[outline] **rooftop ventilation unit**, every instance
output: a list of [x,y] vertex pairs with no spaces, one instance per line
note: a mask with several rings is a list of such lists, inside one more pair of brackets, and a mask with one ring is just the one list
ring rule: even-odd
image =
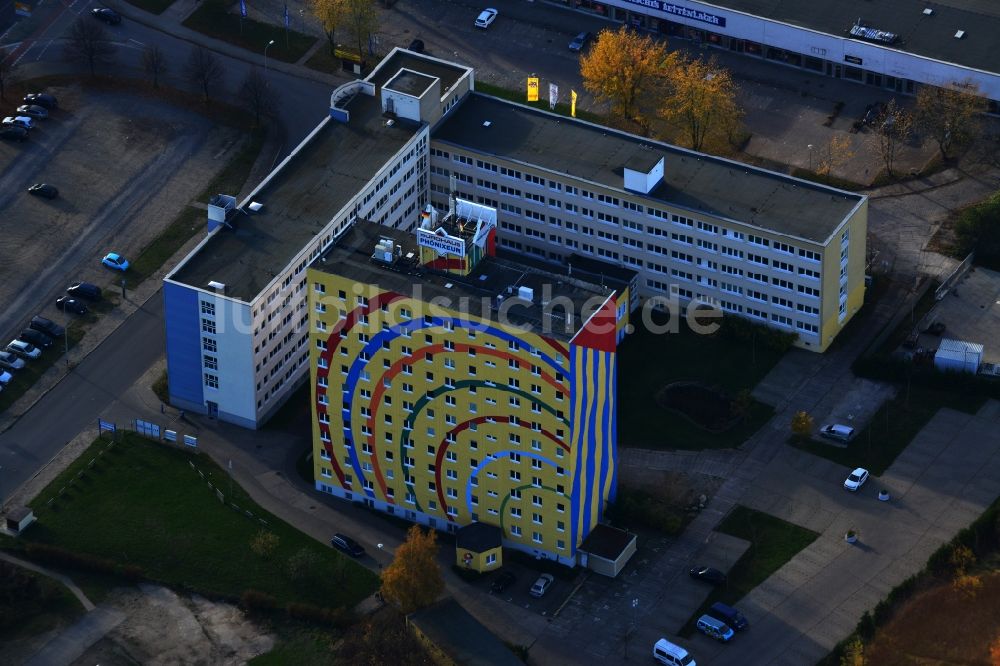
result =
[[388,264],[392,264],[396,253],[396,246],[394,241],[390,238],[381,237],[373,252],[372,259],[381,263]]
[[893,33],[868,26],[859,18],[849,31],[851,36],[869,41],[887,44],[894,44],[898,39],[898,35]]
[[487,128],[491,126],[492,122],[488,120],[487,120],[482,123],[482,126]]
[[958,30],[953,36],[957,39],[963,39],[965,35],[966,34],[964,30]]
[[218,293],[225,293],[226,284],[216,281],[208,281],[208,287],[212,289]]
[[922,13],[926,16],[930,16],[933,15],[934,11],[933,9],[928,7],[929,8],[924,8]]

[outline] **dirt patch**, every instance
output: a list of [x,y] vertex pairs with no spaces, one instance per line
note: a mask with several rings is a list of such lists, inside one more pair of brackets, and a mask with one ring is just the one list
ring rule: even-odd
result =
[[957,590],[949,583],[942,583],[911,598],[877,634],[865,651],[867,663],[883,666],[919,664],[995,664],[990,655],[991,644],[1000,647],[1000,628],[997,623],[1000,612],[1000,572],[995,571],[981,576],[982,588],[972,596]]
[[274,645],[274,637],[265,633],[255,624],[245,617],[241,610],[231,604],[214,602],[197,596],[188,598],[179,596],[169,589],[152,585],[142,585],[137,588],[123,588],[113,593],[105,603],[127,614],[127,618],[116,628],[90,648],[74,663],[83,666],[96,664],[122,666],[135,664],[152,665],[180,664],[191,665],[216,665],[243,664],[254,657],[270,651]]

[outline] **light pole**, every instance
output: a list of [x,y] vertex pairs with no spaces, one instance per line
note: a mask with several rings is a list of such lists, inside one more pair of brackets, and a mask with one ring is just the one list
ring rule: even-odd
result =
[[813,144],[807,144],[808,153],[809,171],[812,172],[813,166]]
[[377,548],[379,552],[379,557],[378,562],[379,570],[381,573],[383,567],[382,560],[382,555],[384,547],[384,543],[377,543]]
[[269,47],[275,43],[275,42],[272,38],[265,47],[264,52],[264,70],[266,73],[267,69],[267,51]]

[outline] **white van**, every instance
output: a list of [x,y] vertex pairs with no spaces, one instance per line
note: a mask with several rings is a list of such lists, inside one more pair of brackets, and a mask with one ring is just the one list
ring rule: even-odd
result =
[[855,433],[854,428],[844,425],[838,424],[824,425],[820,430],[820,435],[824,437],[841,441],[846,442],[851,440]]
[[654,659],[662,664],[669,666],[697,666],[696,663],[690,655],[687,650],[662,638],[654,644],[653,655]]

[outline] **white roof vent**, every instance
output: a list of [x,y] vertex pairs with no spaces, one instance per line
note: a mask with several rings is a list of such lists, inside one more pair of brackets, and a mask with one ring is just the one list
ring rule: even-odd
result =
[[214,290],[219,293],[224,293],[226,287],[223,283],[216,281],[208,281],[208,287]]
[[253,212],[259,212],[262,208],[264,204],[254,201],[252,201],[248,206],[249,210]]
[[491,126],[492,122],[488,120],[487,120],[482,123],[483,127],[487,127],[487,128]]
[[932,8],[928,7],[923,9],[923,15],[928,16],[929,16],[933,15],[934,11]]
[[966,34],[964,30],[959,30],[955,33],[954,37],[957,39],[963,39],[965,35]]

